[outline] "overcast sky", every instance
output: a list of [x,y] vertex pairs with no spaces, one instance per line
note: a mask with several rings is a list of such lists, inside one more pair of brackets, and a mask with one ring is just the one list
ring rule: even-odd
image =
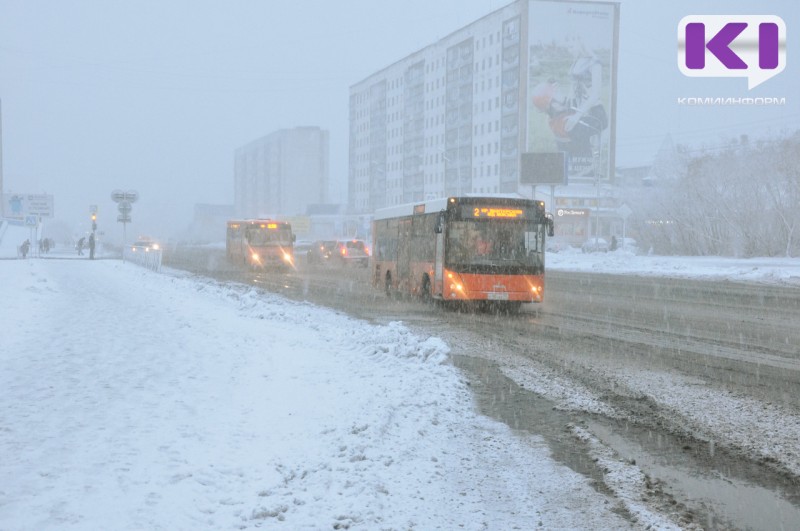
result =
[[[133,232],[168,236],[189,224],[194,203],[233,203],[233,155],[235,148],[283,127],[318,126],[330,131],[330,165],[333,198],[345,202],[348,155],[348,88],[371,74],[510,2],[493,0],[405,0],[401,2],[302,0],[220,1],[176,0],[105,1],[51,0],[0,0],[0,98],[2,102],[4,191],[55,194],[56,217],[75,226],[88,221],[90,204],[100,206],[100,223],[108,233],[122,232],[116,223],[116,209],[109,196],[113,189],[136,189],[141,197],[133,211]],[[800,128],[800,65],[792,60],[800,55],[794,32],[800,25],[800,3],[795,0],[658,2],[627,0],[621,2],[618,97],[617,164],[626,165],[649,163],[668,132],[676,142],[696,145],[718,143],[725,137],[773,135]],[[691,14],[768,14],[781,16],[787,25],[787,67],[781,74],[748,92],[745,79],[705,79],[684,77],[677,68],[677,29],[680,19]],[[786,97],[785,107],[694,107],[678,105],[678,97],[749,97]]]

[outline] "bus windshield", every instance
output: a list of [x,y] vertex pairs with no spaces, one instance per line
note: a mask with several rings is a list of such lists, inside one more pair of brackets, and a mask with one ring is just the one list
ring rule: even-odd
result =
[[291,231],[287,229],[276,229],[252,228],[247,230],[246,236],[249,246],[269,246],[290,245],[292,242]]
[[539,274],[543,272],[544,260],[544,247],[545,225],[531,221],[506,221],[501,223],[489,222],[483,220],[451,221],[447,236],[446,268],[462,272],[484,272],[530,274]]

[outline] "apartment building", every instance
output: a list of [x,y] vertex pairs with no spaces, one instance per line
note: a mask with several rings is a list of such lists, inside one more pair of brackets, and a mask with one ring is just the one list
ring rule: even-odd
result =
[[306,215],[308,206],[328,202],[329,160],[329,132],[318,127],[297,127],[276,131],[236,149],[234,167],[234,210],[236,216],[250,218]]
[[617,41],[619,10],[618,3],[551,0],[517,0],[372,74],[350,88],[349,210],[356,213],[368,213],[386,206],[468,193],[519,193],[531,197],[534,186],[608,182],[613,174],[613,154]]

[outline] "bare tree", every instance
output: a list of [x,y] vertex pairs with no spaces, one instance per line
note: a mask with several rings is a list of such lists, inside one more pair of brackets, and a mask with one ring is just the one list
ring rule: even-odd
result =
[[638,231],[660,252],[674,254],[739,256],[743,257],[784,255],[791,256],[800,254],[800,132],[779,139],[751,143],[745,137],[722,146],[692,152],[679,147],[673,160],[665,163],[662,152],[654,168],[660,171],[657,186],[640,195],[632,204],[638,205],[640,210],[633,218],[639,223]]

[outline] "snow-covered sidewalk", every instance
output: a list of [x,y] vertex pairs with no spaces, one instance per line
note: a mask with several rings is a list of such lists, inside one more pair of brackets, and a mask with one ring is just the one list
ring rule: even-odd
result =
[[619,502],[595,491],[586,478],[553,461],[543,440],[513,433],[507,426],[479,415],[464,379],[447,361],[447,347],[440,339],[416,337],[400,323],[378,327],[314,305],[289,301],[242,286],[220,284],[175,273],[158,274],[117,261],[13,260],[0,262],[0,477],[0,529],[237,529],[254,527],[399,529],[626,528],[630,524],[618,516]]
[[711,256],[676,256],[638,255],[622,250],[605,253],[582,253],[579,249],[571,248],[557,253],[547,252],[547,269],[552,270],[650,276],[764,283],[800,286],[800,258],[772,257],[738,258]]

